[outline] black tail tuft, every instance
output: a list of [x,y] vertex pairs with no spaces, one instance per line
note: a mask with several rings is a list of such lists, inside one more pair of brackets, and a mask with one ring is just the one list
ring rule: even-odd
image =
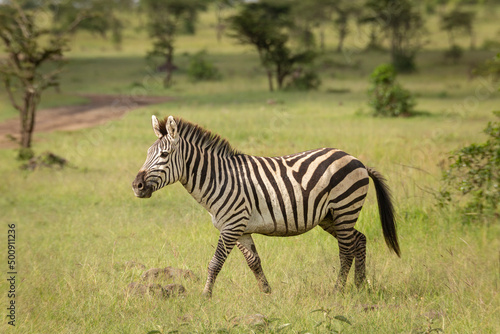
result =
[[367,168],[368,174],[372,179],[375,186],[380,217],[384,236],[387,246],[395,252],[400,258],[400,250],[398,242],[394,210],[390,192],[385,179],[381,174],[372,168]]

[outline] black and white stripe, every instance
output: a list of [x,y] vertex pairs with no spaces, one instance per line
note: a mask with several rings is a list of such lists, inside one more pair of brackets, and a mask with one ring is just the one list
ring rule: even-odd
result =
[[231,250],[237,245],[257,279],[261,290],[268,293],[270,288],[262,269],[260,259],[250,234],[256,233],[271,236],[291,236],[305,233],[318,225],[338,239],[341,267],[335,288],[342,289],[345,285],[350,267],[355,258],[355,280],[357,285],[361,285],[365,279],[365,261],[366,237],[354,228],[368,190],[370,176],[373,180],[376,188],[384,236],[388,245],[396,254],[400,254],[392,205],[389,192],[383,177],[373,169],[365,167],[359,160],[340,150],[325,148],[279,157],[259,157],[243,154],[233,149],[227,141],[198,126],[181,119],[168,118],[161,122],[153,116],[153,127],[158,139],[149,149],[147,159],[133,183],[134,193],[139,197],[150,197],[152,193],[166,185],[180,181],[186,189],[211,215],[214,226],[221,232],[215,254],[209,265],[207,282],[203,293],[210,295],[217,275]]

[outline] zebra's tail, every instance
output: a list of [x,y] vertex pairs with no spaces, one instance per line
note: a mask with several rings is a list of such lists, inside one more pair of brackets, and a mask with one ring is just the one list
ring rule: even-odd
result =
[[372,179],[375,186],[380,217],[384,236],[387,246],[395,252],[400,258],[400,250],[397,235],[394,210],[390,192],[385,179],[381,174],[372,168],[367,167],[368,174]]

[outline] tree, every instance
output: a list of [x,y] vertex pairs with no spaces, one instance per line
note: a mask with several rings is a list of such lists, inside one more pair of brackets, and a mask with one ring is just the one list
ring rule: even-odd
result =
[[333,8],[335,15],[334,23],[337,28],[338,36],[337,52],[342,52],[345,39],[348,35],[349,31],[348,27],[349,19],[360,11],[360,7],[358,5],[356,1],[350,0],[344,0],[340,1],[335,1],[333,4]]
[[220,42],[224,33],[225,29],[225,17],[224,13],[227,9],[232,8],[238,3],[242,1],[240,0],[214,0],[215,5],[216,25],[216,37],[218,42]]
[[368,26],[369,32],[369,40],[366,46],[367,50],[382,50],[382,41],[384,37],[384,31],[379,23],[378,14],[369,8],[365,6],[362,7],[360,7],[358,12],[356,12],[356,24],[360,27],[364,26]]
[[312,31],[314,27],[319,29],[319,45],[321,50],[324,51],[325,47],[325,27],[332,22],[333,4],[333,0],[314,0],[306,1],[294,0],[291,9],[291,14],[293,18],[294,24],[295,35],[297,35],[301,44],[307,48],[311,48],[314,47],[315,41],[314,35]]
[[474,49],[475,45],[474,41],[473,20],[474,22],[475,13],[471,11],[466,11],[456,8],[447,13],[444,13],[441,17],[441,28],[447,32],[451,49],[456,45],[455,38],[455,34],[460,32],[464,32],[470,36],[470,49]]
[[366,6],[372,10],[373,18],[389,38],[392,63],[398,71],[405,72],[409,72],[415,70],[415,62],[414,57],[423,44],[421,39],[424,26],[422,16],[415,8],[414,3],[410,0],[368,0]]
[[230,36],[237,39],[240,43],[252,45],[256,48],[262,65],[265,69],[267,74],[270,92],[274,90],[273,79],[276,78],[277,87],[281,90],[284,86],[284,82],[287,77],[294,72],[297,64],[308,64],[312,62],[315,56],[314,52],[307,50],[301,52],[293,53],[287,45],[289,38],[290,31],[293,27],[293,23],[290,17],[290,5],[285,3],[273,2],[261,2],[257,3],[248,3],[243,6],[240,12],[229,19],[229,23],[232,34]]
[[173,62],[174,50],[174,44],[179,24],[187,21],[192,22],[196,17],[196,12],[206,8],[205,1],[199,0],[142,0],[141,3],[146,12],[148,20],[147,27],[149,35],[153,40],[153,50],[148,53],[149,58],[159,57],[164,59],[163,63],[160,67],[165,69],[166,75],[164,79],[164,87],[170,87],[172,74],[175,67]]
[[40,19],[41,14],[49,15],[48,9],[28,2],[22,3],[18,1],[8,1],[0,5],[0,39],[4,46],[7,58],[0,61],[0,76],[12,106],[20,112],[21,133],[19,158],[29,158],[32,154],[32,135],[34,128],[36,111],[44,90],[59,85],[59,74],[63,65],[63,53],[68,50],[68,34],[75,29],[78,24],[85,16],[83,11],[69,24],[63,28],[54,26],[48,27],[37,24],[37,19]]
[[343,49],[344,42],[349,32],[348,28],[350,19],[362,9],[359,1],[353,0],[313,0],[307,1],[295,0],[293,3],[293,14],[295,22],[298,22],[304,35],[307,36],[312,36],[311,32],[312,28],[319,28],[320,34],[320,48],[324,51],[324,30],[326,25],[334,25],[337,30],[338,37],[337,50],[340,53]]
[[122,36],[122,31],[124,26],[122,21],[117,14],[120,11],[133,8],[134,0],[112,0],[108,1],[92,0],[63,0],[51,6],[54,20],[63,26],[66,26],[75,20],[81,14],[82,10],[93,14],[90,15],[78,25],[77,29],[91,32],[106,38],[109,32],[111,33],[111,40],[117,49],[121,48]]

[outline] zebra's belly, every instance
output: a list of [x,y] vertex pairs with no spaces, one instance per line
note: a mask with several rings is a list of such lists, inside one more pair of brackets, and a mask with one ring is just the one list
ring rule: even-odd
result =
[[289,221],[287,222],[278,220],[274,222],[271,217],[262,216],[258,215],[253,217],[250,219],[245,232],[247,234],[255,233],[270,236],[283,236],[281,237],[299,235],[307,232],[316,227],[323,218],[322,216],[317,222],[311,222],[308,224],[306,224],[302,221]]

